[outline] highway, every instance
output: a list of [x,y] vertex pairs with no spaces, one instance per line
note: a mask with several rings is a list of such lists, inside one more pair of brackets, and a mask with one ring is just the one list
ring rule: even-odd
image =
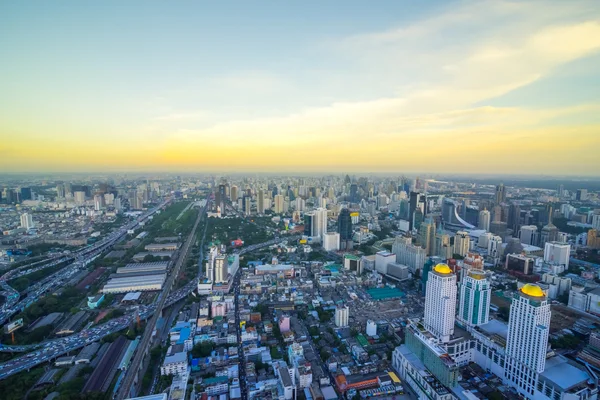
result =
[[[146,306],[135,306],[130,309],[127,315],[117,318],[67,337],[47,341],[31,346],[38,349],[0,364],[0,380],[55,359],[60,356],[71,353],[94,341],[98,341],[104,337],[127,328],[136,319],[135,312],[139,313],[141,319],[145,320],[154,315],[158,309],[158,303]],[[161,296],[164,300],[162,308],[170,306],[187,297],[197,286],[197,280],[192,280],[182,287],[176,290],[167,296]],[[299,235],[282,238],[274,239],[242,249],[239,253],[240,255],[284,241],[299,239]],[[32,350],[27,346],[12,346],[0,345],[0,351],[22,351]],[[235,297],[237,303],[239,294],[239,280],[242,269],[238,269],[238,273],[234,279]],[[199,263],[203,260],[202,255],[204,236],[200,248],[201,254],[199,258]],[[145,352],[140,350],[142,342],[135,354],[142,354]],[[239,318],[239,308],[236,308],[236,318]],[[239,336],[241,334],[238,321],[237,326]],[[134,370],[135,365],[132,363],[129,370]],[[153,329],[145,330],[151,334]],[[155,326],[148,323],[147,327]],[[243,348],[240,354],[243,355]],[[21,347],[26,349],[19,349]]]
[[[87,246],[80,250],[74,253],[69,257],[73,262],[60,270],[29,288],[28,288],[26,297],[19,301],[18,292],[9,286],[7,281],[21,274],[23,267],[5,273],[0,279],[0,284],[5,292],[9,293],[7,301],[0,310],[0,324],[4,324],[14,315],[23,310],[51,290],[55,290],[65,284],[70,278],[83,269],[110,247],[127,235],[127,231],[136,227],[143,222],[160,209],[166,207],[172,200],[169,198],[159,205],[148,211],[136,219],[123,226],[117,231],[113,232],[102,240],[92,245]],[[43,268],[59,264],[59,260],[53,260],[50,264]],[[37,267],[36,270],[42,269],[42,267]]]
[[183,247],[180,251],[174,268],[169,275],[152,316],[148,322],[142,338],[131,363],[127,370],[115,397],[117,400],[121,400],[130,397],[132,387],[137,376],[142,362],[152,338],[152,334],[157,321],[161,314],[171,288],[175,279],[178,275],[182,264],[186,261],[188,253],[196,237],[196,231],[199,224],[202,219],[206,214],[207,202],[202,210],[199,211],[198,216],[192,229]]

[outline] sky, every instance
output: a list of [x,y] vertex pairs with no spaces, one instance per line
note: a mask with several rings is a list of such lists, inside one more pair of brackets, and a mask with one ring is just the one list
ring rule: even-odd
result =
[[0,2],[0,172],[142,171],[472,173],[600,175],[600,1],[354,1],[133,1],[39,1]]

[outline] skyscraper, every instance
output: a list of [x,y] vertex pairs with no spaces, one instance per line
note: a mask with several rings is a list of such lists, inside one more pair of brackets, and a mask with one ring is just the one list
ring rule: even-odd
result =
[[232,185],[230,189],[230,194],[231,200],[233,203],[237,202],[238,198],[238,188],[236,185]]
[[457,293],[456,280],[456,276],[446,264],[437,264],[430,273],[427,282],[424,316],[424,326],[430,331],[443,343],[447,343],[450,339],[454,332],[454,327],[456,307],[456,297]]
[[514,295],[510,310],[508,333],[506,345],[506,357],[505,376],[523,394],[531,397],[534,393],[539,373],[544,372],[548,342],[551,314],[550,306],[545,294],[539,286],[531,284],[526,284]]
[[520,206],[516,204],[510,204],[509,208],[508,217],[508,228],[512,230],[513,234],[519,231],[520,226],[521,216]]
[[490,230],[490,226],[491,216],[490,212],[486,209],[485,209],[479,212],[479,228],[488,231]]
[[22,215],[21,213],[20,219],[21,227],[27,229],[32,229],[34,226],[32,215],[28,213],[23,213]]
[[266,194],[265,194],[264,190],[260,189],[258,192],[257,203],[257,212],[259,215],[264,214],[265,208],[265,198]]
[[349,307],[347,306],[338,306],[335,311],[335,325],[338,327],[344,327],[348,326],[349,322]]
[[226,255],[220,255],[215,258],[214,265],[215,283],[227,282],[228,272],[228,261]]
[[506,202],[506,189],[503,183],[500,184],[496,186],[495,199],[495,203],[498,205],[502,203]]
[[243,196],[243,205],[244,215],[247,216],[251,215],[251,197],[249,196]]
[[411,239],[408,237],[397,236],[392,246],[392,251],[396,256],[396,262],[400,264],[408,266],[410,270],[413,274],[420,272],[425,264],[426,258],[425,250],[419,246],[416,246],[411,243]]
[[32,192],[31,188],[27,187],[21,187],[20,190],[20,200],[21,202],[27,200],[32,200]]
[[274,212],[277,214],[281,214],[285,212],[284,207],[284,196],[280,194],[276,194],[274,198]]
[[453,254],[453,248],[451,245],[450,235],[446,234],[440,229],[435,236],[435,246],[434,255],[441,258],[445,260],[452,258]]
[[315,212],[308,212],[304,214],[304,235],[311,237],[316,236],[318,236],[313,233],[316,229]]
[[454,254],[457,254],[463,257],[468,253],[470,245],[470,237],[468,233],[464,231],[459,231],[455,233],[454,242]]
[[481,271],[473,271],[469,272],[461,283],[460,290],[460,297],[458,319],[471,326],[477,326],[485,324],[489,321],[489,309],[491,298],[491,287],[489,282]]
[[317,210],[315,210],[316,224],[316,235],[314,236],[318,236],[322,239],[324,235],[327,231],[327,221],[328,223],[327,209],[321,208],[317,208]]
[[65,198],[65,188],[63,184],[58,184],[56,187],[57,194],[57,198]]
[[419,229],[419,243],[422,248],[425,249],[426,255],[429,256],[433,255],[435,244],[435,224],[429,218],[426,222],[422,223]]
[[352,236],[353,232],[352,227],[352,218],[350,212],[347,208],[343,208],[338,215],[338,219],[337,230],[340,235],[340,242],[341,248],[345,249],[344,245],[346,241],[352,241]]

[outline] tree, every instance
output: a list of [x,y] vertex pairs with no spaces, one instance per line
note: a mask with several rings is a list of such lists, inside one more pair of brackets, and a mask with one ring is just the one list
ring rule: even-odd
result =
[[321,349],[319,354],[323,362],[325,362],[331,356],[329,352],[324,349]]
[[214,349],[214,343],[208,341],[204,341],[197,344],[193,347],[192,352],[192,357],[195,358],[207,357],[211,355],[211,354]]

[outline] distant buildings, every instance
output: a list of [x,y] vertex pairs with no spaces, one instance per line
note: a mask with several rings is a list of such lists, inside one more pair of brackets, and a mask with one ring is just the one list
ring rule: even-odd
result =
[[470,237],[468,233],[464,231],[459,231],[455,234],[454,241],[454,254],[457,254],[462,257],[466,256],[469,251],[470,245]]
[[485,209],[479,212],[479,228],[488,231],[490,230],[490,226],[491,216],[490,212],[486,209]]
[[426,259],[426,254],[424,249],[419,246],[412,245],[411,238],[398,236],[392,246],[392,251],[396,256],[396,262],[399,264],[405,265],[409,267],[411,273],[415,274],[422,269]]
[[28,230],[33,228],[34,226],[32,215],[28,213],[22,213],[20,217],[20,223],[21,227],[26,229]]

